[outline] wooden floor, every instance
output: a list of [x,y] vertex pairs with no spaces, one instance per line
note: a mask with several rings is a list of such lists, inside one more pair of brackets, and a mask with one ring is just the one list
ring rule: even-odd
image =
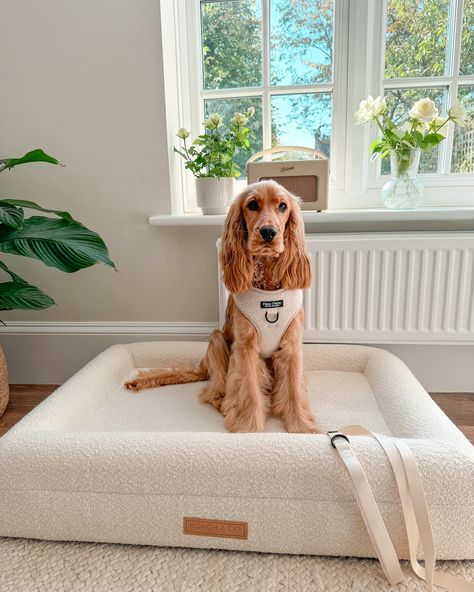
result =
[[[56,389],[58,385],[11,385],[10,398],[10,402],[4,414],[0,419],[0,436],[2,435],[17,422]],[[474,445],[474,393],[439,393],[431,395],[434,400],[471,441]]]

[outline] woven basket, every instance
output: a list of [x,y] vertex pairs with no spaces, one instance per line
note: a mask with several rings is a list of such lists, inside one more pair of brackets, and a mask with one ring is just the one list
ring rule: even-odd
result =
[[0,416],[2,415],[9,401],[9,389],[8,378],[7,365],[5,357],[1,345],[0,346]]

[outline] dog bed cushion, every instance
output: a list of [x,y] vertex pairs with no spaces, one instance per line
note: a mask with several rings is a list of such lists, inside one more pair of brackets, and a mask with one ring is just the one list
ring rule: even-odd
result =
[[[195,365],[205,352],[206,343],[160,342],[112,346],[93,360],[0,439],[0,536],[245,550],[268,552],[375,557],[374,549],[365,528],[345,469],[326,435],[287,434],[279,419],[269,418],[266,434],[233,434],[226,432],[221,415],[212,407],[198,402],[198,394],[204,383],[171,386],[134,393],[123,388],[123,382],[141,368]],[[327,430],[358,423],[373,431],[404,438],[414,453],[422,475],[439,559],[474,559],[474,448],[436,405],[401,360],[381,349],[347,345],[304,345],[304,352],[309,398],[321,429]],[[363,466],[399,557],[409,557],[395,481],[385,454],[371,437],[356,437],[350,443]]]

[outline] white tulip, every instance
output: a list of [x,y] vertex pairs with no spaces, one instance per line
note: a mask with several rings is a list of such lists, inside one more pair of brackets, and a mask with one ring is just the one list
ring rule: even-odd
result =
[[468,116],[463,104],[461,103],[455,103],[449,110],[449,115],[454,122],[455,123],[463,127],[467,122]]
[[409,110],[409,115],[411,119],[416,119],[420,121],[427,122],[431,121],[438,116],[438,110],[433,102],[430,98],[426,97],[415,102],[410,111]]
[[255,113],[255,109],[252,105],[247,111],[247,115],[248,117],[252,117]]

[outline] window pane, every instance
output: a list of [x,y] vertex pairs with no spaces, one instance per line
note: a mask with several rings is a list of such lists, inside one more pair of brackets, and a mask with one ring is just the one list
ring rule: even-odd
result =
[[449,0],[388,0],[387,15],[385,70],[385,78],[436,76],[445,74],[448,22]]
[[463,28],[462,35],[461,55],[460,74],[465,75],[470,75],[474,74],[474,0],[464,0]]
[[238,1],[221,1],[201,3],[202,49],[204,81],[204,89],[215,89],[260,86],[262,82],[262,39],[261,0],[240,0]]
[[297,145],[318,149],[329,157],[330,153],[331,130],[332,126],[332,98],[330,93],[304,93],[306,94],[276,95],[271,97],[272,128],[272,145]]
[[[387,98],[388,109],[387,114],[392,120],[401,125],[408,120],[408,114],[414,102],[427,96],[433,100],[441,115],[446,113],[445,105],[447,98],[447,90],[443,88],[418,88],[416,89],[387,89],[385,95]],[[420,166],[419,171],[422,173],[437,173],[439,153],[439,147],[437,147],[430,151],[422,151],[420,161]],[[390,165],[389,158],[382,159],[382,174],[386,175],[390,173]]]
[[262,102],[260,97],[241,97],[237,98],[217,99],[209,99],[204,101],[205,115],[207,118],[212,112],[217,112],[223,116],[226,128],[235,112],[240,112],[245,113],[252,105],[255,109],[255,113],[250,122],[250,126],[256,136],[250,140],[252,150],[248,152],[244,150],[240,150],[235,159],[235,162],[239,167],[241,174],[239,178],[241,179],[246,177],[246,163],[249,157],[256,152],[262,150],[263,145],[262,122]]
[[333,0],[270,0],[270,38],[271,84],[287,85],[294,84],[311,84],[332,82],[333,26]]
[[455,126],[452,164],[452,172],[474,172],[474,86],[460,86],[458,92],[458,99],[463,102],[464,106],[470,115],[470,122],[463,128]]

